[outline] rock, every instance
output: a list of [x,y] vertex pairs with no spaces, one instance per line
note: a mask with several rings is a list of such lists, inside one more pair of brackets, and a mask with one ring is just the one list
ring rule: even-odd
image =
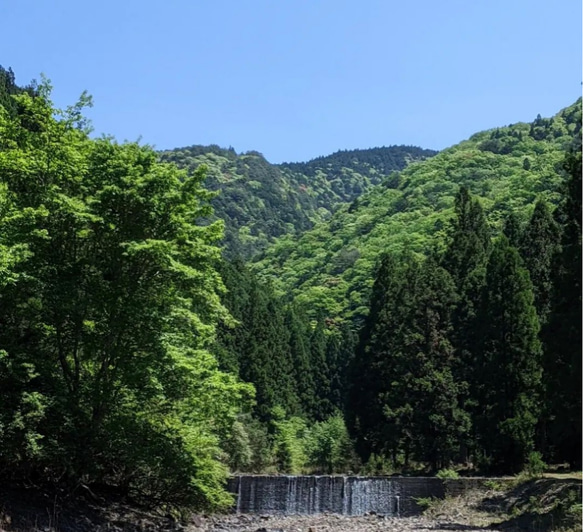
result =
[[190,520],[191,524],[199,528],[203,526],[204,522],[203,518],[199,515],[193,515]]

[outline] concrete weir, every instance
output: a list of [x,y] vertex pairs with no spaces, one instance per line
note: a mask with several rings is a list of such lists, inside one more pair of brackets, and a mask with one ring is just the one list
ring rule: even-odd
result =
[[236,509],[237,513],[262,514],[309,515],[325,513],[335,513],[350,516],[364,515],[370,513],[392,516],[404,516],[417,514],[421,511],[414,499],[432,497],[443,498],[446,492],[443,480],[429,477],[367,477],[345,476],[285,476],[242,475],[233,477],[229,480],[228,488],[236,497]]

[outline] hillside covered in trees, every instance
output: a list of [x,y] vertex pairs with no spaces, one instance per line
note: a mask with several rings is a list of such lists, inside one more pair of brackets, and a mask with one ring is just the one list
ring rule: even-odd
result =
[[[104,487],[134,501],[164,508],[226,509],[232,500],[224,489],[228,472],[289,473],[432,473],[447,467],[471,474],[540,471],[546,462],[581,469],[581,100],[552,117],[483,132],[428,159],[393,172],[391,168],[431,154],[412,148],[385,148],[339,153],[300,164],[269,165],[259,154],[197,147],[161,154],[138,144],[91,138],[82,109],[92,102],[86,94],[65,111],[53,108],[48,82],[22,89],[16,86],[12,72],[0,69],[0,470],[9,481],[55,485],[72,493],[81,486],[96,490]],[[243,258],[264,248],[262,257],[250,264]],[[225,224],[232,236],[223,241]]]
[[268,279],[280,293],[290,293],[310,306],[312,310],[321,309],[329,316],[361,317],[366,313],[374,269],[382,252],[399,252],[405,248],[416,254],[426,254],[433,249],[442,250],[447,239],[448,223],[454,213],[455,196],[460,186],[465,186],[479,199],[491,228],[500,231],[511,214],[519,225],[524,225],[530,216],[538,197],[555,206],[562,196],[563,171],[562,167],[565,151],[580,132],[581,101],[549,118],[538,118],[532,123],[521,123],[475,134],[469,139],[440,153],[426,161],[409,165],[405,170],[391,174],[378,186],[338,209],[331,219],[319,224],[300,238],[283,237],[267,250],[255,269],[264,279]]
[[219,193],[211,202],[215,213],[213,219],[223,219],[225,223],[224,249],[227,256],[248,259],[262,251],[278,237],[285,235],[295,238],[319,221],[328,219],[339,205],[350,202],[394,171],[401,170],[410,162],[421,160],[434,155],[435,151],[409,146],[394,146],[362,150],[342,151],[304,163],[272,165],[258,152],[237,154],[234,149],[224,149],[217,146],[191,146],[163,152],[160,157],[192,172],[204,164],[207,168],[206,187]]

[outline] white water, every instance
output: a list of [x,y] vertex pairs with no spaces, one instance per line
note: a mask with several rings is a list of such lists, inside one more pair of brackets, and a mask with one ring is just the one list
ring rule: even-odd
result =
[[237,513],[282,513],[288,515],[300,514],[309,515],[324,513],[336,513],[344,515],[362,515],[373,512],[394,517],[400,515],[400,484],[398,480],[380,477],[312,476],[241,476],[236,479]]

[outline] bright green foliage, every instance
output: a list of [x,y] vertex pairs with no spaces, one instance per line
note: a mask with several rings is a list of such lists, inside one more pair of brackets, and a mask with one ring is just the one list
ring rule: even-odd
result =
[[277,470],[286,473],[298,473],[302,471],[307,460],[305,452],[305,444],[304,439],[307,429],[307,424],[305,420],[299,417],[287,417],[285,411],[280,407],[275,407],[271,413],[274,432],[274,455],[276,462]]
[[[327,316],[355,317],[360,319],[367,311],[375,264],[380,251],[397,253],[405,247],[416,253],[423,253],[434,247],[441,251],[448,245],[448,223],[454,214],[455,199],[461,186],[465,186],[480,203],[490,228],[499,233],[508,214],[514,210],[523,221],[529,218],[537,197],[556,205],[562,195],[561,186],[563,179],[560,169],[564,151],[571,142],[579,123],[578,102],[539,125],[542,134],[530,135],[531,125],[522,123],[476,134],[469,139],[424,161],[411,164],[396,176],[392,176],[360,196],[350,205],[339,206],[330,219],[297,237],[280,237],[255,266],[264,278],[272,280],[276,289],[301,298],[310,308],[314,318],[323,306]],[[529,157],[530,167],[525,170],[523,162],[525,157]]]
[[438,478],[443,479],[458,479],[460,474],[456,471],[451,469],[442,469],[437,472],[435,476]]
[[48,99],[50,88],[46,85],[39,87],[40,97],[23,94],[15,97],[17,113],[11,118],[0,108],[0,379],[4,397],[0,409],[0,467],[16,476],[41,471],[45,477],[114,484],[138,496],[149,496],[155,500],[200,506],[226,505],[229,499],[222,486],[227,471],[218,460],[220,440],[233,425],[240,407],[249,397],[252,389],[220,370],[207,349],[213,339],[215,322],[227,314],[218,297],[223,285],[214,267],[221,253],[215,244],[223,236],[221,223],[200,227],[196,221],[211,214],[209,193],[202,188],[202,171],[188,177],[171,165],[159,164],[154,151],[136,144],[118,144],[110,139],[89,140],[81,110],[88,98],[64,112],[54,111]]
[[217,218],[224,219],[226,224],[225,252],[228,257],[240,256],[248,259],[262,251],[278,237],[288,234],[294,237],[313,226],[314,222],[328,218],[337,205],[351,201],[392,172],[403,169],[410,161],[419,160],[432,156],[437,152],[409,146],[399,146],[339,152],[304,163],[273,165],[266,161],[260,153],[253,151],[238,155],[232,148],[224,149],[214,146],[191,146],[161,153],[161,157],[193,172],[204,163],[208,168],[207,187],[221,193],[211,201]]
[[246,426],[242,420],[236,420],[231,426],[227,437],[223,443],[223,448],[228,456],[228,464],[231,471],[246,471],[251,467],[253,459],[253,451],[248,430]]
[[308,465],[317,473],[329,474],[346,472],[352,468],[355,459],[353,455],[352,444],[342,416],[340,415],[334,415],[324,421],[316,423],[312,426],[306,439],[306,450]]
[[541,411],[540,399],[542,366],[541,347],[538,335],[540,327],[534,304],[533,288],[528,274],[516,249],[511,247],[503,235],[494,246],[488,264],[482,306],[478,318],[480,325],[478,340],[479,349],[474,381],[477,387],[478,409],[476,416],[476,430],[478,445],[483,450],[485,463],[494,470],[507,471],[519,471],[534,447],[534,430]]
[[528,476],[536,478],[541,478],[544,472],[548,465],[542,460],[542,456],[540,452],[534,451],[529,454],[525,466],[525,470]]

